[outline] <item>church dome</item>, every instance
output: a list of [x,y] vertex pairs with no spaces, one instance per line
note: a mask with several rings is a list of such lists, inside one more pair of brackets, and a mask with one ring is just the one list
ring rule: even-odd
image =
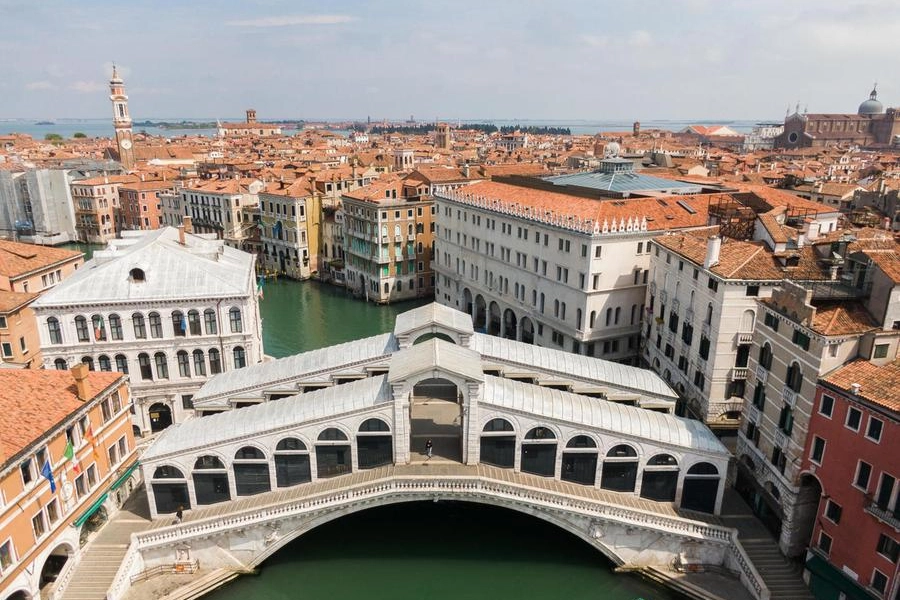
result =
[[870,94],[869,99],[861,103],[858,109],[858,115],[870,115],[881,114],[884,112],[884,108],[881,102],[877,100],[877,91],[874,87]]

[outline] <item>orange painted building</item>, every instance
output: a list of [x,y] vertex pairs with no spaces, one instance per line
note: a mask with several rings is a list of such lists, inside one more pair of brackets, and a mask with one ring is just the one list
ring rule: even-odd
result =
[[70,275],[84,263],[84,254],[81,252],[4,240],[0,240],[0,290],[26,293],[39,292],[54,285]]
[[[130,416],[130,398],[126,375],[113,372],[88,372],[86,365],[78,365],[70,371],[0,369],[0,565],[0,597],[32,598],[49,597],[52,588],[64,586],[82,548],[99,525],[121,506],[137,482],[137,457]],[[66,458],[67,447],[72,444],[72,458]]]
[[28,306],[40,295],[36,293],[21,293],[4,291],[0,290],[0,363],[6,363],[27,368],[41,368],[42,364],[40,349],[40,340],[33,310]]
[[171,184],[161,181],[138,181],[138,182],[122,184],[118,191],[120,208],[118,230],[154,230],[162,227],[162,217],[161,202],[157,194],[171,189]]

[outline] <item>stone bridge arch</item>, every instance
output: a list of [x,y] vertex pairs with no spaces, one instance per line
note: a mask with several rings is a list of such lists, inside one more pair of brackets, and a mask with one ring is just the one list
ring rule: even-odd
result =
[[249,568],[257,568],[265,561],[289,544],[318,527],[329,523],[343,517],[370,509],[397,504],[417,502],[437,502],[445,500],[503,508],[543,520],[556,526],[591,546],[600,553],[615,566],[621,566],[630,562],[604,541],[605,523],[599,520],[576,516],[561,510],[552,510],[540,509],[525,502],[506,501],[487,497],[476,498],[468,497],[440,498],[436,494],[425,492],[415,495],[396,495],[386,496],[372,502],[348,507],[339,511],[332,511],[306,520],[284,533],[277,529],[272,529],[266,541],[266,547],[244,563]]

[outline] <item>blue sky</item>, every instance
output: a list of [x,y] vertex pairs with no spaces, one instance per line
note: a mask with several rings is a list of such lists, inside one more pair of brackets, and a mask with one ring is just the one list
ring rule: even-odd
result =
[[293,1],[258,0],[120,1],[0,0],[4,34],[0,39],[0,117],[104,117],[111,114],[107,84],[113,60],[121,67],[134,119],[177,117],[238,117],[246,107],[256,107],[259,118],[394,118],[641,119],[779,119],[798,101],[812,112],[853,112],[877,79],[880,99],[887,105],[900,105],[900,0],[657,0],[629,1],[445,0]]

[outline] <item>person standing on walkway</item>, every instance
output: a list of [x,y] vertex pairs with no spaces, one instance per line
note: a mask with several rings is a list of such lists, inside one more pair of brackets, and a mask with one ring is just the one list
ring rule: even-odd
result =
[[182,522],[183,518],[183,509],[184,509],[183,505],[179,505],[178,510],[177,510],[175,515],[176,519],[176,524],[180,524]]
[[425,444],[426,455],[429,459],[430,458],[432,457],[433,447],[432,439],[428,438]]

